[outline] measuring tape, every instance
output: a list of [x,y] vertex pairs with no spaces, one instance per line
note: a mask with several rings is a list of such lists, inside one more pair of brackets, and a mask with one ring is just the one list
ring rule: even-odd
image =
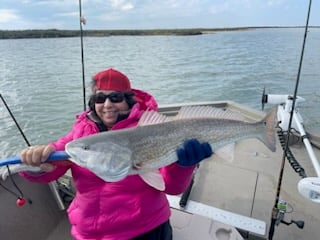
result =
[[179,204],[180,198],[179,196],[175,196],[167,195],[167,198],[169,202],[171,207],[174,208],[179,209],[192,214],[195,214],[206,217],[219,222],[230,225],[243,230],[262,235],[266,235],[266,223],[260,220],[252,218],[237,214],[217,208],[197,202],[189,200],[185,208],[181,208]]

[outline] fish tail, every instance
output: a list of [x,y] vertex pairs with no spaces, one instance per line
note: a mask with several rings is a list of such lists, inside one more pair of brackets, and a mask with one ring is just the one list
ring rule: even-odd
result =
[[261,121],[261,122],[264,126],[264,132],[261,139],[264,144],[273,152],[277,151],[276,150],[276,139],[275,134],[277,107],[273,107],[273,108]]

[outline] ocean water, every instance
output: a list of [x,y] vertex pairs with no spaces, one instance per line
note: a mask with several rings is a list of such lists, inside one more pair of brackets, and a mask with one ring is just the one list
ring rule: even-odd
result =
[[[84,38],[84,63],[87,97],[90,93],[89,86],[92,74],[109,67],[113,67],[127,74],[134,88],[144,89],[154,95],[160,104],[225,100],[229,100],[244,104],[257,110],[261,110],[261,99],[263,88],[269,94],[293,94],[297,78],[305,29],[289,28],[265,29],[243,31],[219,32],[212,34],[192,36],[140,36],[90,37]],[[56,39],[21,39],[0,41],[0,93],[5,99],[12,112],[31,144],[45,144],[58,138],[70,130],[75,119],[75,115],[83,110],[81,50],[80,38],[58,38]],[[299,110],[302,115],[306,128],[320,131],[320,43],[320,29],[312,28],[308,31],[297,94],[307,100],[298,104]],[[0,103],[0,159],[18,154],[26,145],[15,124],[1,101]]]

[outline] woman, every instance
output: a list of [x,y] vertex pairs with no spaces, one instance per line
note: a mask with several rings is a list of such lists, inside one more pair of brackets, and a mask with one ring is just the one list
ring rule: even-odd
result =
[[57,141],[45,146],[34,146],[21,151],[22,162],[29,165],[40,166],[43,172],[39,173],[21,172],[22,176],[32,181],[49,182],[58,179],[70,168],[77,191],[76,195],[68,210],[69,219],[72,226],[71,234],[77,240],[91,239],[112,240],[130,239],[163,240],[172,239],[172,230],[169,222],[170,210],[165,194],[180,194],[186,189],[190,181],[195,165],[202,160],[212,154],[211,146],[207,143],[200,144],[197,140],[186,141],[184,147],[177,150],[178,162],[165,167],[160,170],[165,183],[165,191],[159,191],[145,183],[138,175],[131,175],[118,182],[106,182],[88,170],[70,162],[66,164],[58,164],[44,163],[51,152],[64,150],[67,143],[75,139],[104,131],[112,131],[136,126],[143,112],[147,110],[157,110],[157,103],[151,95],[143,91],[131,88],[130,80],[122,73],[114,69],[107,69],[96,74],[93,78],[92,90],[94,94],[90,97],[89,104],[90,110],[84,112],[77,116],[77,120],[69,133]]

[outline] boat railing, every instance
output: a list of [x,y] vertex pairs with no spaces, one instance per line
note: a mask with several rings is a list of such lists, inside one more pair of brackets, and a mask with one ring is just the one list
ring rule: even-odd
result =
[[[265,94],[263,93],[262,99],[262,103],[269,103],[278,105],[278,111],[277,118],[278,116],[279,127],[284,131],[291,131],[292,128],[297,130],[304,144],[314,169],[317,176],[315,177],[305,177],[300,180],[298,184],[298,189],[301,195],[310,200],[314,202],[320,203],[320,165],[318,160],[315,154],[311,143],[308,135],[304,128],[303,123],[303,119],[295,104],[293,109],[293,97],[289,95],[281,95]],[[297,96],[296,103],[304,102],[306,100],[304,98]],[[291,128],[289,130],[290,124],[291,120]],[[292,118],[290,118],[292,114]]]

